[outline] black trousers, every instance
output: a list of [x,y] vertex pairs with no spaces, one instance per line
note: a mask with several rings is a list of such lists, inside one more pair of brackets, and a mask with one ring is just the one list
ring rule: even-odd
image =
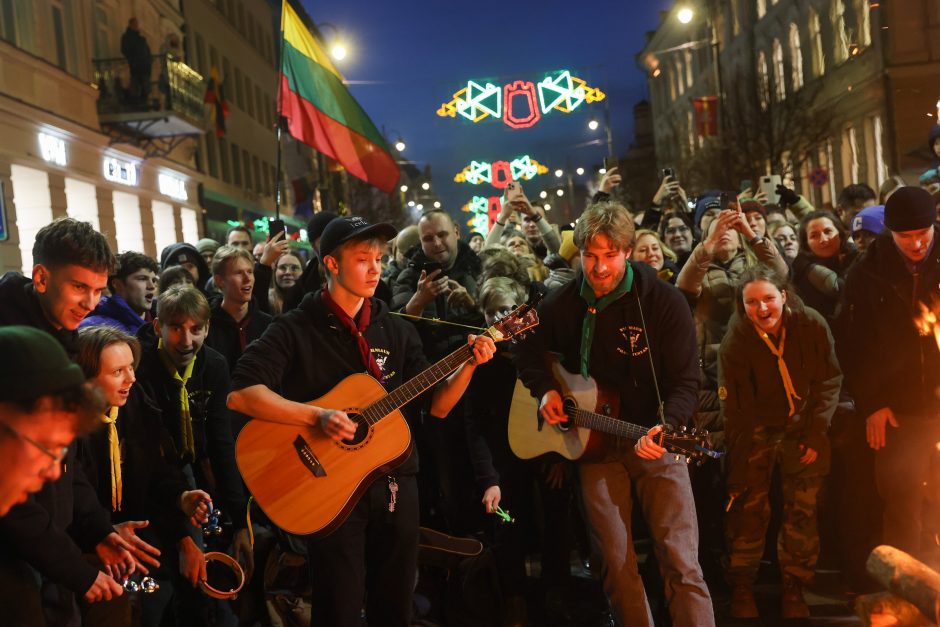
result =
[[343,525],[327,536],[308,540],[308,557],[313,593],[311,627],[362,627],[361,609],[365,606],[369,627],[409,627],[416,570],[418,532],[418,496],[415,476],[398,476],[397,502],[394,513],[388,511],[390,491],[388,478],[382,475],[368,488]]

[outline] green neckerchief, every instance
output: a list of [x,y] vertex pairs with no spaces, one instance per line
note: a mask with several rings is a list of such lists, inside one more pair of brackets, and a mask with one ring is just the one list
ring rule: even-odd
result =
[[586,276],[583,279],[580,291],[580,295],[588,305],[582,326],[580,357],[581,363],[581,373],[585,380],[589,378],[588,370],[590,354],[595,330],[596,315],[602,311],[609,305],[631,290],[633,279],[633,269],[628,261],[623,279],[615,289],[598,300],[593,289],[588,282]]

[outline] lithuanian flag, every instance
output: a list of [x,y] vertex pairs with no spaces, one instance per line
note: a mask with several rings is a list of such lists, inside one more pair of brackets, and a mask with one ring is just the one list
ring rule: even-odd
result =
[[279,113],[288,120],[288,129],[292,136],[334,159],[355,176],[388,193],[394,189],[399,177],[399,169],[385,141],[368,116],[343,84],[343,78],[333,65],[324,51],[289,4],[286,0],[282,4],[281,34],[283,39],[281,66],[279,81]]

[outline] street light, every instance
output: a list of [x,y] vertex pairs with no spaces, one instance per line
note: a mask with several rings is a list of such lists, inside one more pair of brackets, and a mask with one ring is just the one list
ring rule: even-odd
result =
[[414,202],[416,201],[410,201],[407,203],[409,207],[414,207],[416,203]]
[[556,195],[559,197],[565,196],[564,195],[564,191],[563,189],[559,189],[556,191]]
[[607,170],[605,167],[601,167],[600,169],[599,167],[598,173],[602,175],[606,174]]
[[595,119],[591,118],[588,123],[588,128],[592,131],[596,130],[599,126],[599,122]]
[[430,189],[430,184],[427,182],[423,182],[421,188],[426,191]]
[[395,147],[398,152],[402,152],[406,149],[406,145],[404,141],[399,137],[395,144]]
[[581,176],[582,175],[584,174],[584,168],[582,167],[578,167],[576,170],[577,175]]
[[347,49],[343,43],[335,43],[331,49],[331,53],[334,59],[338,61],[342,61],[347,55]]
[[436,209],[440,209],[441,207],[442,206],[440,201],[435,201],[433,204],[434,208]]
[[547,191],[543,190],[540,193],[540,198],[544,199],[547,198],[548,194]]
[[554,175],[558,178],[560,178],[562,177],[564,173],[562,169],[559,168],[554,171]]
[[694,13],[692,9],[688,7],[683,7],[678,10],[677,14],[677,18],[680,23],[685,24],[690,23],[694,16]]
[[326,27],[332,31],[332,44],[330,48],[330,55],[337,61],[341,61],[345,59],[348,54],[348,50],[343,39],[341,32],[338,27],[329,22],[321,22],[317,24],[317,29],[321,30]]
[[544,204],[543,205],[543,209],[546,211],[552,210],[550,204],[546,203]]
[[409,189],[408,186],[403,184],[402,186],[401,184],[400,190],[402,193],[406,193],[408,190]]

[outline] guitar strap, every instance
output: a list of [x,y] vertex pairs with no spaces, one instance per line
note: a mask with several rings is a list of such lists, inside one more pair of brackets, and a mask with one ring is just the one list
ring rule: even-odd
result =
[[655,391],[657,398],[659,421],[665,428],[666,422],[664,414],[664,405],[658,383],[658,379],[652,354],[652,348],[643,310],[639,288],[635,291],[641,323],[646,340],[648,350],[646,351],[650,366]]

